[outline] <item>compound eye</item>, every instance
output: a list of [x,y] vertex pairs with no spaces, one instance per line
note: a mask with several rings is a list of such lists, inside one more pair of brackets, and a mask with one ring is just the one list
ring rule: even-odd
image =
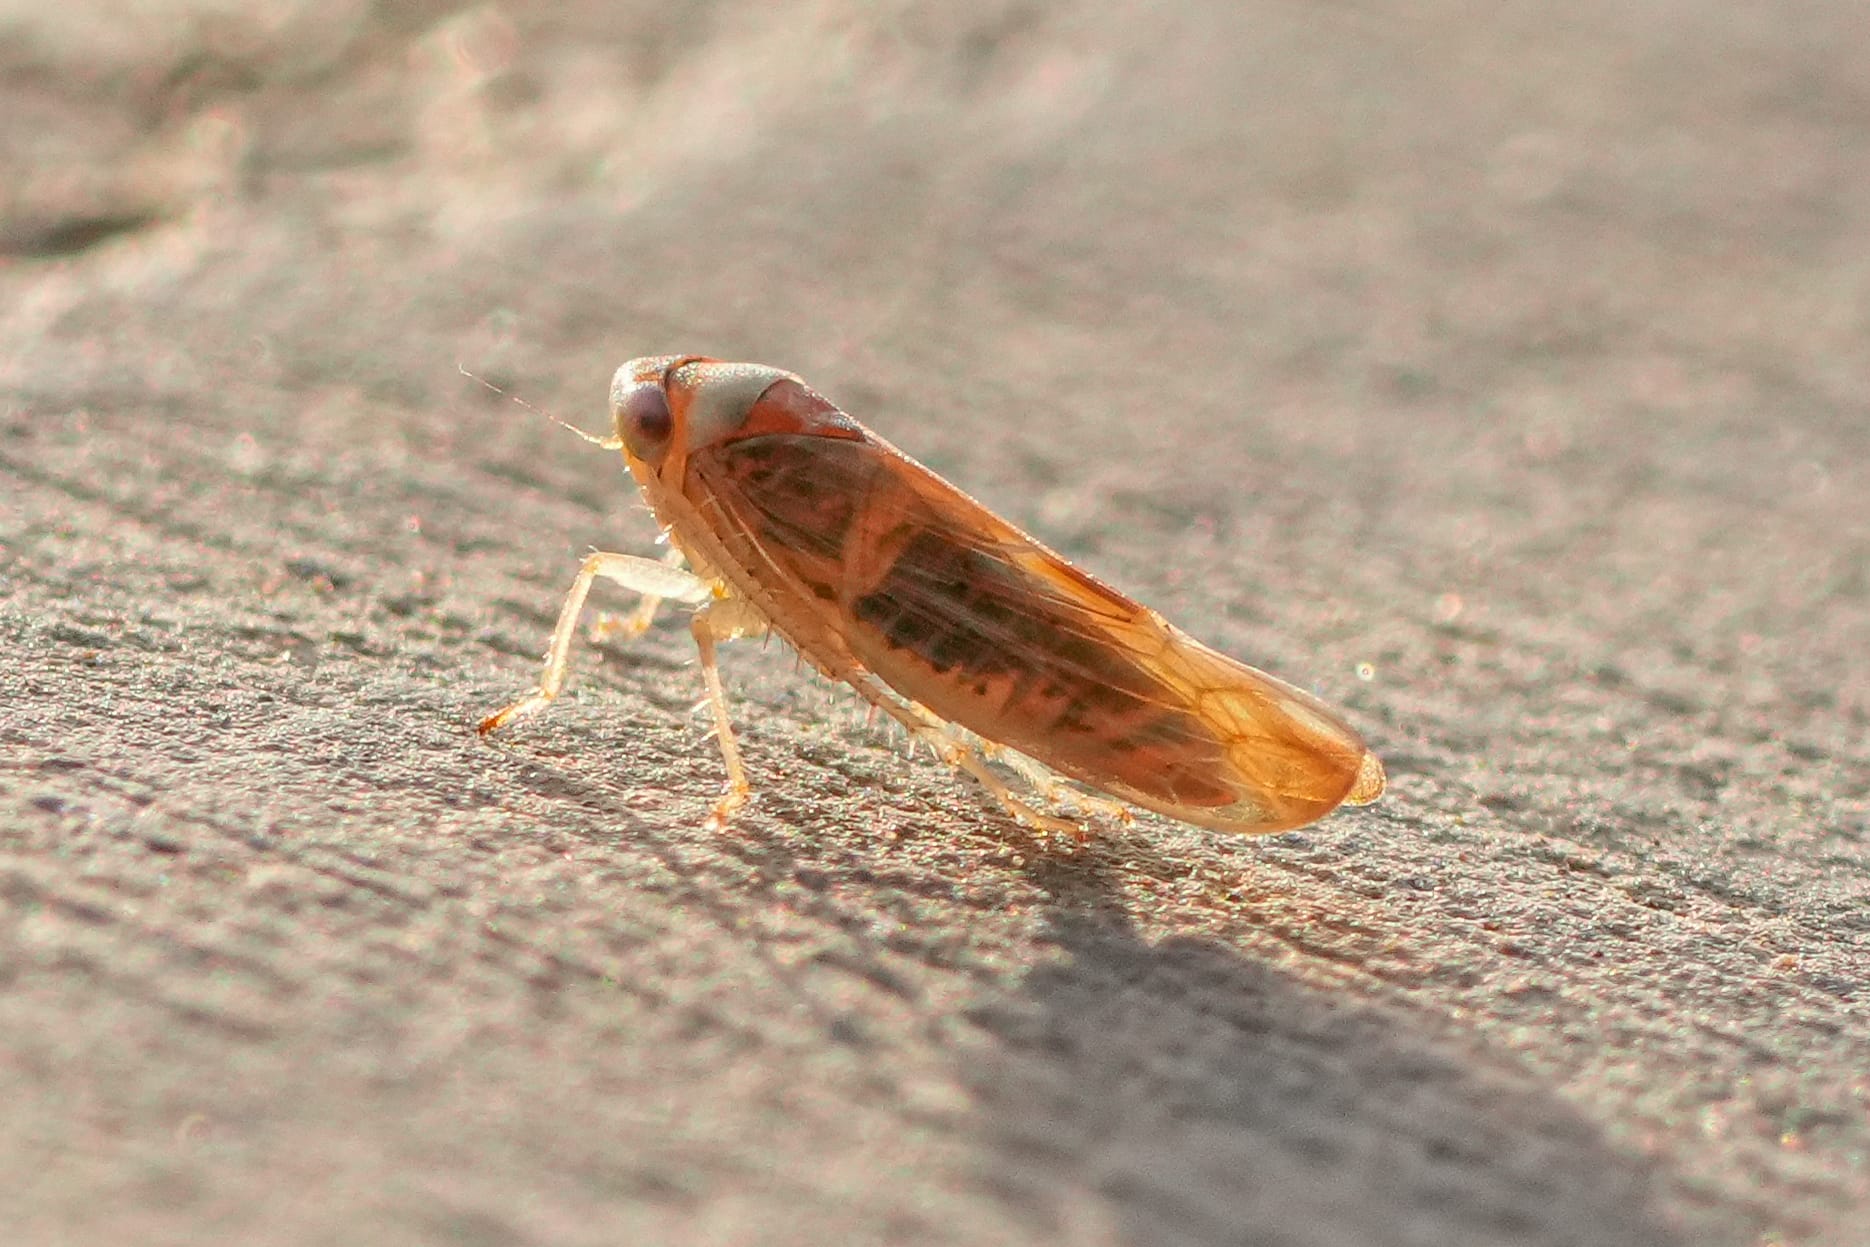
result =
[[673,417],[662,386],[653,384],[642,384],[632,388],[619,403],[616,412],[616,424],[619,435],[633,454],[645,459],[659,457],[673,432]]

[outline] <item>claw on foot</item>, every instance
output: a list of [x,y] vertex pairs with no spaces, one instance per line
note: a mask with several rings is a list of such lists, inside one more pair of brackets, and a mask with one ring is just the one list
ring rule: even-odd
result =
[[551,700],[537,692],[507,706],[480,721],[477,727],[478,734],[484,736],[500,729],[516,719],[538,711]]
[[704,823],[704,830],[713,833],[725,830],[734,816],[747,802],[750,790],[747,785],[732,785],[714,805]]

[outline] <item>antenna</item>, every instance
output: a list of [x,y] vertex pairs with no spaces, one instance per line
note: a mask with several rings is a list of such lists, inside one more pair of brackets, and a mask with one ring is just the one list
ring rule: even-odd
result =
[[494,394],[507,398],[529,411],[545,418],[575,434],[587,442],[607,450],[622,450],[622,442],[618,437],[601,438],[591,434],[571,424],[540,408],[521,397],[511,394],[467,369],[464,364],[457,362],[457,368],[461,375],[481,385]]

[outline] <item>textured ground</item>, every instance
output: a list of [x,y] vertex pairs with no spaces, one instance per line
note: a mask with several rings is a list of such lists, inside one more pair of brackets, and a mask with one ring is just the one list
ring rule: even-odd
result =
[[[1870,1232],[1870,29],[1856,0],[1551,5],[1214,3],[1157,7],[995,2],[422,4],[10,3],[0,9],[0,1209],[8,1243],[1861,1244]],[[726,657],[760,800],[728,836],[698,829],[720,778],[679,616],[639,643],[579,651],[573,697],[493,743],[470,725],[529,685],[563,588],[588,546],[647,550],[652,533],[610,458],[460,376],[457,364],[592,428],[618,361],[677,349],[791,366],[893,440],[1200,636],[1343,704],[1391,763],[1392,797],[1293,836],[1247,842],[1145,819],[1075,852],[1032,852],[960,782],[865,725],[852,697],[751,646]]]

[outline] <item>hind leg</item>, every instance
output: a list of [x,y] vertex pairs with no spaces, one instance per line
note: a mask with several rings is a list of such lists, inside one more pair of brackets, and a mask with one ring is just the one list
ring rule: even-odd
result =
[[868,700],[905,728],[915,739],[927,744],[942,761],[971,777],[997,799],[1015,821],[1031,830],[1066,835],[1082,845],[1089,837],[1082,827],[1072,820],[1042,813],[1023,800],[989,767],[976,750],[957,737],[942,720],[920,706],[894,698],[868,671],[844,676]]
[[1064,809],[1117,821],[1127,825],[1134,823],[1134,815],[1130,809],[1119,802],[1087,792],[1075,784],[1066,781],[1039,763],[1021,753],[984,741],[979,750],[985,757],[1005,765],[1019,775],[1040,798],[1056,809]]

